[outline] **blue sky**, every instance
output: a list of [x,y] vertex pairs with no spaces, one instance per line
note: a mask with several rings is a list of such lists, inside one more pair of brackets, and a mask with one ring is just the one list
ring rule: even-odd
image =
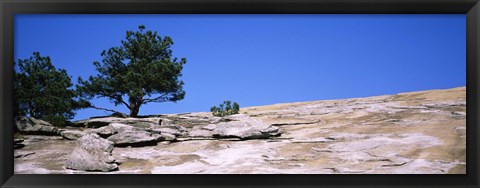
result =
[[[243,107],[305,101],[362,97],[431,89],[442,89],[465,86],[466,80],[466,18],[464,14],[434,15],[421,15],[15,15],[15,59],[29,58],[34,51],[39,51],[42,56],[50,56],[54,65],[58,68],[66,69],[75,84],[79,76],[83,78],[96,74],[93,61],[101,61],[100,53],[110,47],[119,46],[127,30],[137,30],[138,25],[144,24],[147,30],[158,31],[161,36],[169,36],[174,40],[173,51],[175,57],[188,59],[183,71],[184,88],[186,92],[185,99],[176,103],[151,103],[141,107],[139,115],[209,111],[211,106],[220,104],[224,100],[236,101]],[[104,111],[86,109],[77,111],[77,115],[73,120],[84,119],[92,116],[107,115]],[[115,106],[106,99],[96,99],[92,101],[96,106],[115,109],[127,113],[128,109],[123,106]]]

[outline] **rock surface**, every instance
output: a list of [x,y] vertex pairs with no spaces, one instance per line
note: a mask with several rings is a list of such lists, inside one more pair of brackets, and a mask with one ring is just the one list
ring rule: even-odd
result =
[[25,145],[21,142],[24,142],[24,139],[20,137],[16,137],[15,139],[14,137],[14,143],[13,141],[14,147],[13,145],[14,149],[19,149],[24,147]]
[[157,117],[145,118],[132,118],[110,117],[101,117],[99,118],[95,118],[84,120],[77,121],[72,123],[74,126],[81,127],[94,128],[98,128],[110,125],[112,123],[117,123],[130,125],[134,125],[137,127],[155,125],[159,125],[159,123],[162,118]]
[[212,129],[212,137],[227,138],[254,139],[264,139],[269,138],[275,136],[279,136],[281,133],[278,128],[272,126],[264,123],[263,122],[250,117],[243,114],[238,114],[236,115],[232,115],[225,118],[228,122],[222,122],[215,125],[211,124],[209,129]]
[[45,121],[37,119],[30,117],[21,117],[16,120],[16,128],[21,132],[23,132],[29,134],[51,135],[59,135],[61,131],[57,128],[53,126],[49,123]]
[[86,133],[83,132],[78,130],[65,130],[61,132],[60,135],[65,138],[68,139],[72,140],[76,140],[85,135]]
[[84,120],[109,123],[99,128],[89,128],[75,129],[87,133],[94,133],[106,138],[122,134],[131,134],[138,132],[146,138],[158,137],[154,144],[140,147],[115,147],[111,155],[119,162],[118,171],[96,172],[66,169],[64,164],[74,150],[75,141],[56,136],[24,135],[23,148],[15,149],[15,173],[24,174],[32,173],[37,174],[53,173],[70,174],[156,174],[208,173],[259,174],[265,173],[314,174],[408,174],[416,173],[425,174],[466,174],[466,91],[465,87],[451,89],[423,91],[362,98],[291,103],[242,108],[239,115],[224,117],[215,117],[207,112],[162,115],[137,118],[106,117]]
[[115,134],[125,132],[130,132],[135,130],[136,128],[132,126],[120,123],[111,123],[107,126],[95,129],[87,130],[88,133],[95,133],[104,138],[106,138]]
[[90,171],[101,171],[105,172],[119,169],[116,163],[115,165],[115,159],[111,153],[114,147],[112,142],[102,138],[95,134],[88,134],[78,139],[76,147],[70,156],[67,160],[65,164],[66,168],[70,169]]
[[107,139],[111,141],[118,147],[134,146],[136,147],[152,145],[156,145],[156,144],[160,139],[161,141],[161,136],[159,135],[152,135],[151,133],[144,131],[125,131],[111,136],[107,138]]

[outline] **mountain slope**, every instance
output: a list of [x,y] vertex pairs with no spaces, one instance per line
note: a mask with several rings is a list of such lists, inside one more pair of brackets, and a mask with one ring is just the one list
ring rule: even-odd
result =
[[[236,116],[241,119],[252,117],[251,123],[258,121],[278,129],[283,133],[279,136],[275,136],[262,139],[241,139],[205,137],[198,139],[193,135],[209,135],[219,122],[236,123],[224,118],[213,117],[210,112],[203,112],[154,116],[146,118],[96,118],[80,122],[100,121],[123,123],[135,126],[140,125],[148,128],[161,126],[167,121],[169,127],[181,126],[182,133],[177,142],[164,141],[152,146],[138,147],[115,147],[112,153],[114,158],[121,162],[117,171],[107,173],[151,173],[155,174],[172,173],[229,173],[233,174],[254,173],[309,173],[352,173],[373,174],[377,173],[396,174],[400,173],[407,174],[417,173],[424,174],[466,173],[465,165],[466,157],[466,87],[460,87],[446,90],[432,90],[362,98],[301,102],[242,108],[240,112],[245,115]],[[24,148],[16,150],[15,173],[106,173],[76,171],[65,169],[63,165],[74,147],[76,141],[50,137],[26,136]],[[81,128],[83,132],[96,131],[91,128]],[[249,131],[248,127],[242,127]]]
[[[279,126],[285,131],[284,137],[289,137],[307,140],[312,140],[329,137],[341,142],[320,146],[303,146],[295,149],[295,155],[299,155],[298,151],[305,151],[304,155],[312,154],[311,149],[324,151],[319,153],[334,161],[340,157],[342,162],[336,165],[350,167],[349,161],[360,171],[376,173],[396,173],[411,172],[402,168],[392,169],[384,169],[380,168],[369,170],[354,162],[365,162],[365,158],[360,156],[365,155],[375,158],[367,157],[366,161],[371,161],[372,165],[378,161],[396,160],[386,156],[397,156],[397,160],[405,158],[406,163],[392,164],[400,167],[404,165],[419,166],[430,164],[445,166],[445,161],[450,161],[452,166],[450,173],[465,173],[464,164],[465,160],[466,102],[466,87],[461,87],[445,90],[432,90],[371,97],[340,100],[333,100],[280,104],[242,109],[243,112],[272,124]],[[445,168],[427,172],[447,173]],[[293,151],[286,147],[285,151]],[[359,156],[359,160],[352,159]]]

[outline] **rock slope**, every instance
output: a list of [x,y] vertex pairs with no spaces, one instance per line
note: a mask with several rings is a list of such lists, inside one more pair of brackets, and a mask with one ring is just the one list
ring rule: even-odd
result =
[[[136,118],[102,117],[76,122],[75,126],[60,131],[60,135],[24,135],[21,143],[23,146],[15,150],[15,173],[28,174],[32,173],[79,174],[91,173],[98,174],[158,174],[223,173],[240,174],[249,173],[330,174],[335,173],[360,174],[442,174],[446,173],[465,174],[466,148],[466,87],[444,90],[433,90],[363,98],[315,101],[242,108],[239,115],[228,116],[223,118],[215,117],[206,112],[162,115]],[[101,169],[96,171],[74,170],[68,168],[64,165],[75,153],[76,139],[94,134],[115,145],[108,160],[101,164],[118,165],[118,168]]]

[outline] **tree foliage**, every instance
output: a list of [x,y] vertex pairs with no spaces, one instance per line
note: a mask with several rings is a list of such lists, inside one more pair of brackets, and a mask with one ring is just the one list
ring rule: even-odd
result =
[[97,97],[102,97],[107,98],[116,105],[125,105],[130,111],[130,117],[137,117],[141,105],[152,102],[175,102],[184,98],[185,94],[183,88],[184,82],[179,80],[183,66],[186,62],[185,58],[179,59],[172,57],[171,47],[173,43],[172,39],[168,36],[162,37],[157,34],[157,32],[145,31],[145,26],[140,25],[138,31],[127,31],[125,39],[121,41],[121,45],[105,50],[101,53],[102,61],[93,63],[98,73],[96,76],[91,76],[86,80],[79,79],[79,84],[78,89],[84,97],[90,98]]
[[32,56],[28,59],[19,59],[15,66],[18,71],[16,71],[14,79],[14,89],[16,102],[15,107],[15,114],[18,116],[28,116],[44,120],[56,125],[62,125],[76,114],[73,111],[88,106],[88,102],[78,99],[78,96],[75,90],[71,89],[72,85],[71,80],[65,69],[57,69],[52,65],[51,60],[48,56],[42,57],[39,52],[34,52]]
[[216,106],[212,106],[210,110],[213,114],[215,116],[219,116],[221,117],[229,115],[237,114],[239,113],[239,109],[240,107],[238,103],[234,102],[232,107],[231,102],[231,101],[226,100],[228,101],[224,101],[224,103],[219,105],[218,107]]

